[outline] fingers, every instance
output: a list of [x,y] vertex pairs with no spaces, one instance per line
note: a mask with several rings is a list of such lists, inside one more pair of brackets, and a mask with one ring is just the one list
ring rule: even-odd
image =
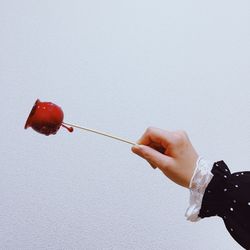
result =
[[149,162],[150,165],[154,168],[158,167],[158,168],[162,170],[165,169],[166,171],[166,168],[171,167],[172,163],[172,161],[171,157],[167,156],[148,146],[144,145],[135,145],[137,146],[133,146],[131,149],[134,153],[140,156]]
[[173,131],[173,132],[168,131],[157,128],[149,127],[138,141],[136,145],[131,148],[132,152],[133,152],[148,161],[149,164],[154,168],[158,168],[170,179],[176,183],[182,186],[188,187],[190,180],[192,176],[194,167],[198,156],[190,141],[188,136],[186,132],[182,130]]
[[150,165],[154,168],[158,167],[158,168],[162,170],[166,170],[166,168],[171,167],[173,164],[173,159],[167,155],[164,154],[166,151],[169,145],[171,145],[174,141],[174,139],[172,133],[168,131],[157,128],[151,127],[149,127],[144,133],[140,139],[137,142],[138,145],[132,147],[132,151],[143,158],[148,161]]
[[151,143],[148,145],[146,145],[154,149],[163,154],[165,153],[166,149],[164,147],[157,143],[151,142],[153,143]]
[[149,145],[153,143],[156,143],[166,149],[168,145],[172,143],[173,141],[173,137],[171,133],[165,130],[159,129],[160,128],[149,127],[142,136],[137,142],[138,144]]

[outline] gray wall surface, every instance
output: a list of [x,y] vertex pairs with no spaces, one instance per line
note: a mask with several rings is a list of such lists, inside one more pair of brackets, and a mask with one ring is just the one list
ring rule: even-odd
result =
[[187,131],[193,144],[199,153],[211,161],[224,160],[232,171],[250,170],[250,98],[250,46],[250,1],[215,0],[207,1],[120,0],[62,1],[0,0],[0,100],[1,104],[0,181],[0,249],[7,250],[55,249],[72,250],[84,249],[193,250],[230,250],[241,249],[226,230],[221,218],[208,218],[195,223],[186,221],[184,214],[188,205],[189,191],[171,182],[158,170],[154,170],[143,160],[130,151],[130,145],[90,133],[77,130],[71,134],[62,129],[54,136],[47,137],[23,128],[28,114],[36,99],[55,102],[63,108],[66,121],[108,132],[136,142],[149,125],[170,130],[183,129]]

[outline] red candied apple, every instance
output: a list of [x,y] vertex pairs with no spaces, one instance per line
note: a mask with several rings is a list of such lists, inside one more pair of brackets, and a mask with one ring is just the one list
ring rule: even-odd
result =
[[64,114],[61,108],[57,105],[51,102],[42,102],[38,99],[37,99],[29,115],[25,125],[25,129],[29,128],[27,127],[31,127],[37,132],[46,135],[56,134],[57,132],[60,128],[62,126],[68,129],[68,131],[72,132],[74,128],[70,127],[70,128],[66,127],[63,123]]

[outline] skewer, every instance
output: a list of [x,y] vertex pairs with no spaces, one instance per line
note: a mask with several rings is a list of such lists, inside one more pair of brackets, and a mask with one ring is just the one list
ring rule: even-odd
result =
[[74,127],[79,129],[91,132],[105,136],[121,141],[132,145],[137,145],[136,143],[129,141],[120,137],[115,136],[107,133],[103,132],[97,130],[84,127],[83,127],[73,124],[63,122],[62,124],[64,124],[68,126]]

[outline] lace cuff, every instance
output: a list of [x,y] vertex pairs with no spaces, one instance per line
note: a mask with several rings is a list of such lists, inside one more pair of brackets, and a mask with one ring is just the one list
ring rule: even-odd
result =
[[189,185],[190,193],[189,206],[186,211],[185,215],[187,219],[188,220],[193,222],[197,221],[201,219],[198,215],[201,207],[203,196],[207,186],[211,180],[213,176],[212,172],[211,174],[212,165],[214,165],[200,156],[197,160],[195,169]]

